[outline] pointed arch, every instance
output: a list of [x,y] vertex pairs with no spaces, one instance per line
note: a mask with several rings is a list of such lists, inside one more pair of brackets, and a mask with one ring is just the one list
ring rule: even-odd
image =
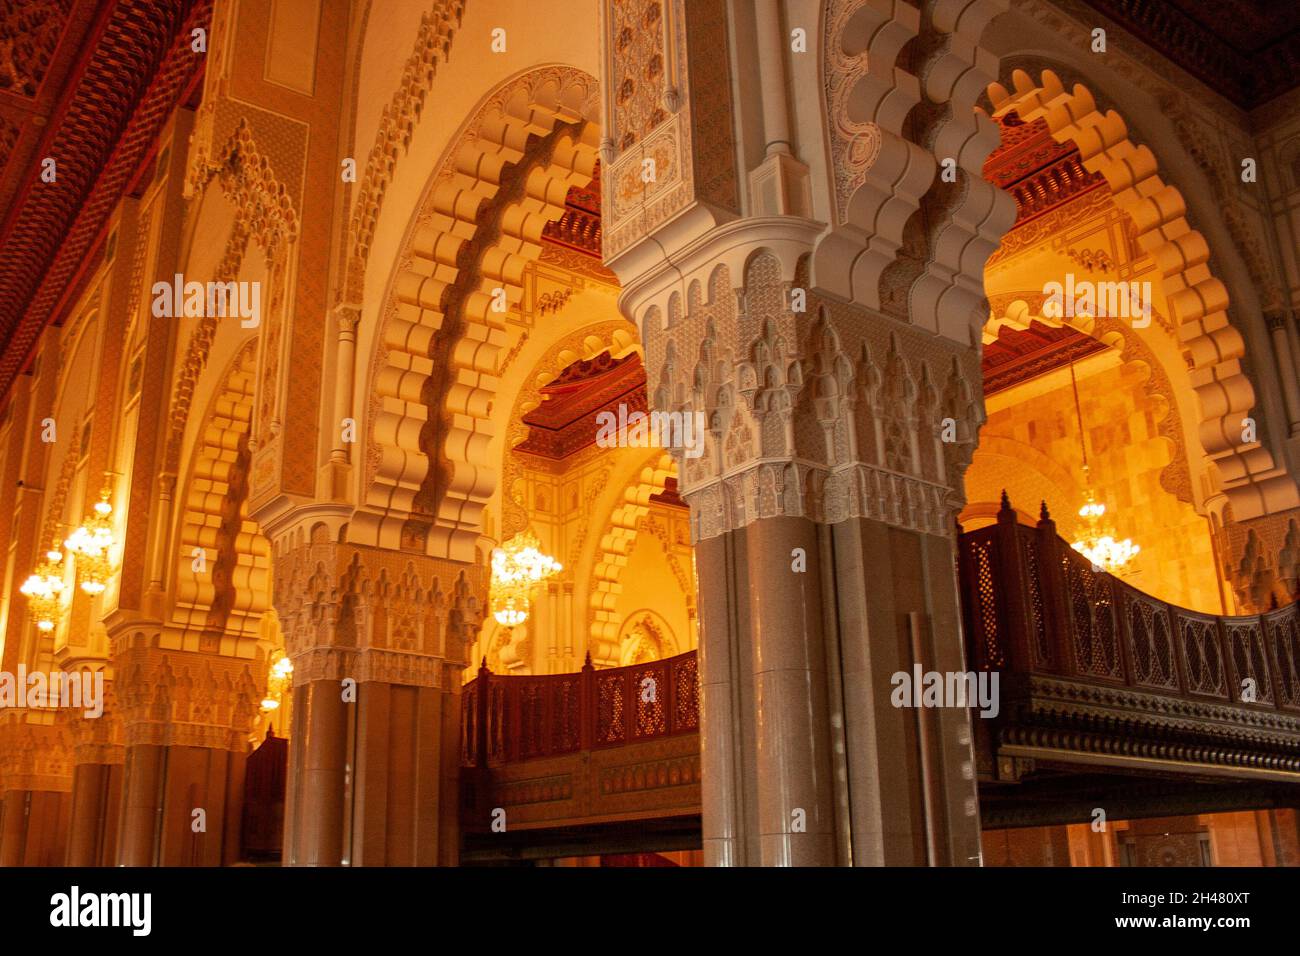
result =
[[664,491],[667,480],[677,474],[673,456],[658,450],[644,465],[639,474],[625,490],[621,501],[613,509],[598,547],[598,556],[593,570],[590,602],[591,606],[590,651],[594,663],[616,667],[620,658],[620,622],[616,615],[616,606],[622,590],[620,579],[636,540],[638,522],[648,513],[651,497]]

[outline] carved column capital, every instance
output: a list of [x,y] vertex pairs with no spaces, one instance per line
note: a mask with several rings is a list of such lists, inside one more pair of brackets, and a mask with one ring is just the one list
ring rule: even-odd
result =
[[813,290],[797,245],[773,242],[748,248],[743,258],[718,260],[707,275],[647,300],[636,317],[644,333],[649,402],[657,412],[691,417],[684,434],[698,436],[694,447],[671,448],[678,462],[682,494],[692,505],[693,537],[698,541],[777,515],[807,517],[826,524],[860,516],[946,537],[962,504],[962,480],[983,417],[978,353],[942,337],[911,328],[863,307],[836,302]]
[[54,709],[31,709],[23,707],[0,711],[0,794],[13,790],[70,791],[72,775],[71,750],[66,728],[57,718]]
[[348,337],[354,340],[357,329],[361,320],[362,310],[360,305],[343,303],[333,307],[331,313],[340,338]]
[[72,751],[73,764],[123,764],[125,759],[124,740],[124,730],[120,713],[115,705],[112,681],[105,679],[103,685],[102,711],[98,716],[91,716],[83,710],[60,710],[60,718],[64,723]]
[[186,637],[169,628],[153,628],[119,633],[113,639],[113,667],[118,680],[114,697],[115,709],[121,716],[124,745],[192,746],[238,751],[247,749],[247,738],[265,691],[268,665],[264,653],[251,658],[236,658],[184,649]]
[[481,568],[453,561],[329,540],[321,525],[310,534],[288,533],[277,543],[274,601],[294,670],[295,685],[322,679],[377,681],[415,686],[452,687],[469,661],[469,649],[479,626],[486,584]]

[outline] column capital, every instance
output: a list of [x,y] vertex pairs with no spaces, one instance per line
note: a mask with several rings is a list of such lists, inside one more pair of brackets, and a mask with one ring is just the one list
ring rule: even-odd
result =
[[649,403],[657,412],[681,415],[682,434],[696,438],[691,447],[670,448],[678,461],[682,495],[692,506],[692,534],[696,541],[743,527],[765,516],[798,516],[829,524],[859,516],[930,534],[949,536],[962,501],[962,481],[984,413],[978,352],[931,331],[916,329],[862,306],[835,301],[810,287],[807,257],[778,230],[766,245],[753,234],[762,224],[753,220],[719,229],[746,238],[737,255],[716,258],[706,282],[693,279],[665,292],[635,316],[644,336]]
[[[143,745],[188,746],[243,752],[266,687],[268,665],[263,651],[253,657],[239,658],[185,648],[186,635],[170,628],[156,626],[119,632],[113,638],[112,664],[120,683],[115,687],[114,710],[120,715],[123,744],[127,747]],[[90,745],[112,742],[90,740]]]
[[8,709],[0,713],[0,793],[16,790],[70,791],[72,780],[71,750],[66,728],[61,721],[57,721],[55,709],[32,709],[23,707]]
[[319,679],[343,679],[446,688],[455,685],[460,671],[469,664],[469,649],[479,626],[486,584],[483,568],[438,558],[329,540],[319,525],[308,533],[294,532],[277,541],[274,602],[285,637],[286,649],[294,665],[295,686]]
[[341,336],[348,335],[354,337],[362,315],[362,309],[359,304],[341,303],[334,306],[331,310],[331,315],[338,331]]

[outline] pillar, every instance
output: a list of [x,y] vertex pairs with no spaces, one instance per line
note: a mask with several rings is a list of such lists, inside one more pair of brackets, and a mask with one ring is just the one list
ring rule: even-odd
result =
[[55,723],[53,711],[18,708],[4,712],[0,735],[0,857],[0,867],[27,866],[64,866],[66,856],[71,784],[66,736],[62,728]]
[[114,707],[111,680],[105,679],[102,712],[95,717],[83,710],[64,714],[72,744],[73,766],[70,800],[70,815],[66,865],[76,867],[115,866],[125,756],[120,718]]
[[[1014,203],[981,178],[982,162],[999,141],[996,127],[974,107],[997,62],[977,45],[981,31],[1004,4],[954,3],[926,18],[904,5],[880,11],[848,5],[817,20],[815,5],[789,0],[730,5],[723,0],[664,3],[664,32],[636,29],[634,5],[609,4],[602,24],[607,48],[623,51],[603,62],[603,89],[630,91],[605,100],[603,253],[622,286],[620,307],[642,332],[650,403],[655,412],[695,416],[707,434],[702,455],[672,448],[691,518],[699,585],[704,855],[710,865],[974,865],[981,861],[970,713],[964,705],[897,706],[892,691],[916,672],[966,672],[956,574],[955,517],[962,505],[962,480],[983,415],[977,342],[988,313],[982,290],[983,262],[1014,219]],[[663,96],[643,83],[632,65],[654,56],[664,63]],[[960,183],[939,179],[940,158],[957,159]],[[922,94],[940,109],[911,113]]]
[[[121,796],[114,861],[118,866],[222,866],[239,862],[245,763],[253,719],[265,689],[268,666],[264,652],[249,658],[173,649],[186,638],[169,628],[136,626],[113,636],[113,668],[122,683],[117,695],[123,729],[123,765],[121,771]],[[85,814],[98,811],[86,805]],[[104,772],[91,771],[89,779]]]
[[319,524],[303,542],[292,533],[277,536],[275,582],[276,606],[294,669],[294,722],[290,741],[284,863],[298,866],[454,866],[459,854],[460,681],[478,621],[468,582],[478,571],[460,563],[336,542]]
[[1300,385],[1297,381],[1297,367],[1292,351],[1287,329],[1289,324],[1287,311],[1280,311],[1265,314],[1265,320],[1273,341],[1275,362],[1281,379],[1284,404],[1291,437],[1300,434]]

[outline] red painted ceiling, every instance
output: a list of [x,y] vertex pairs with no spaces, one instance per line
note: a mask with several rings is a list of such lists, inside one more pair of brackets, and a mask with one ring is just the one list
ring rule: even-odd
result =
[[[162,125],[178,102],[193,97],[203,71],[204,55],[191,50],[191,30],[210,23],[212,0],[33,0],[0,7],[0,195],[6,207],[0,234],[0,396],[7,395],[15,379],[30,360],[40,333],[49,322],[62,320],[62,314],[101,255],[107,219],[143,166],[149,162]],[[42,159],[54,158],[58,175],[53,183],[41,181]]]

